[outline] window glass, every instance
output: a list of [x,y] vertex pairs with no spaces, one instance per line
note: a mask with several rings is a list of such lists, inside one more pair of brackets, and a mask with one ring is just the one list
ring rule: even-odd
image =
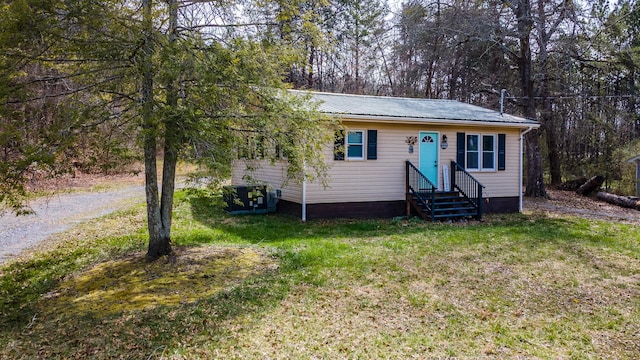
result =
[[349,131],[348,134],[348,140],[349,144],[362,144],[363,142],[363,132],[361,131]]
[[494,137],[491,135],[483,135],[483,151],[493,151],[494,149]]
[[489,135],[474,135],[470,134],[466,136],[466,168],[470,170],[496,170],[496,135],[493,134]]
[[361,145],[349,145],[348,150],[348,158],[359,159],[363,158],[363,149]]
[[470,151],[478,151],[478,135],[468,135],[467,138],[467,150]]
[[483,161],[482,168],[485,169],[493,169],[494,167],[494,160],[493,153],[491,153],[483,152]]
[[478,149],[479,137],[478,135],[467,135],[467,149],[466,156],[467,154],[466,168],[472,170],[476,170],[480,168],[479,165],[480,158]]
[[467,155],[467,169],[477,169],[479,168],[478,163],[478,153],[476,152],[469,152]]
[[364,159],[364,132],[359,130],[355,131],[348,131],[347,136],[347,157],[350,159]]
[[483,152],[482,157],[482,169],[495,169],[495,139],[494,135],[483,135],[483,143],[482,148]]

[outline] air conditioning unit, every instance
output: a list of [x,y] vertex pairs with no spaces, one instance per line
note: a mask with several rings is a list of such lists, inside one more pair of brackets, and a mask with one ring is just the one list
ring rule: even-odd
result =
[[223,193],[225,204],[224,210],[230,214],[253,214],[270,213],[276,211],[276,205],[279,200],[278,191],[269,191],[268,185],[254,185],[250,186],[240,185],[234,186],[226,186]]

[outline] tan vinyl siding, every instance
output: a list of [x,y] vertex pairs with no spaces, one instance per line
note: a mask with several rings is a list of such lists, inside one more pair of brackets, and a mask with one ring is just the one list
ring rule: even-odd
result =
[[[282,193],[281,199],[297,203],[301,203],[302,199],[302,194],[301,185],[293,181],[286,181],[287,177],[286,170],[287,163],[284,161],[277,162],[274,166],[267,161],[260,161],[250,160],[248,163],[243,160],[235,160],[232,173],[232,185],[247,185],[245,178],[246,175],[258,183],[270,185],[274,189],[280,189]],[[251,170],[247,170],[249,163]]]
[[[485,186],[484,193],[485,197],[514,197],[519,195],[519,129],[481,126],[474,127],[468,126],[393,124],[360,121],[356,122],[344,120],[343,125],[350,130],[377,130],[377,160],[351,160],[337,161],[333,160],[333,146],[327,146],[324,154],[331,167],[327,188],[318,183],[307,183],[307,204],[382,201],[396,201],[405,199],[405,161],[408,160],[418,167],[420,147],[417,142],[411,155],[408,150],[407,137],[413,136],[418,137],[421,131],[438,133],[439,156],[438,187],[443,190],[443,165],[450,167],[450,162],[456,160],[457,132],[480,134],[506,134],[506,171],[476,171],[470,173]],[[273,166],[263,162],[259,168],[249,175],[271,185],[276,189],[282,189],[282,199],[301,204],[302,197],[301,185],[293,182],[284,187],[286,176],[286,163],[282,162]],[[232,180],[235,185],[244,184],[242,178],[246,168],[241,161],[236,161]],[[448,137],[448,149],[440,149],[443,134]],[[497,136],[496,138],[496,168],[497,166]]]
[[[409,154],[406,139],[410,136],[418,137],[420,131],[437,132],[439,137],[438,144],[442,142],[442,134],[448,137],[448,149],[439,149],[438,187],[443,190],[443,165],[450,166],[450,162],[456,158],[456,133],[460,131],[483,134],[506,134],[506,171],[476,172],[471,173],[485,186],[485,197],[501,197],[518,196],[519,158],[518,130],[499,128],[460,127],[424,125],[424,126],[354,122],[343,121],[343,123],[349,130],[378,130],[378,139],[377,160],[358,160],[332,161],[332,166],[329,187],[325,189],[318,184],[307,184],[307,203],[327,203],[405,200],[405,161],[409,159],[415,166],[419,165],[419,144],[414,145],[414,154]],[[327,158],[332,159],[332,148],[326,154]]]
[[[410,127],[399,125],[394,126],[381,124],[351,124],[346,122],[342,123],[350,130],[378,130],[377,155],[377,160],[356,160],[332,161],[332,167],[330,172],[329,187],[325,189],[320,184],[307,184],[307,203],[325,203],[404,200],[405,174],[405,160],[409,160],[415,163],[418,161],[418,144],[414,145],[414,154],[408,154],[408,145],[405,143],[407,136],[418,136],[413,131],[409,131]],[[328,150],[327,158],[332,159],[332,148]]]

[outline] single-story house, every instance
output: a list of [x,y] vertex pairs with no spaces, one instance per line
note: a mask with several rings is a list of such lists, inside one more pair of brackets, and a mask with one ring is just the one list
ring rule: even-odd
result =
[[[265,162],[253,177],[278,192],[278,211],[292,214],[303,219],[338,217],[354,218],[371,217],[394,217],[413,213],[428,219],[459,217],[481,217],[483,212],[517,212],[522,210],[523,134],[540,126],[535,121],[456,101],[311,92],[312,98],[320,103],[319,110],[329,115],[339,117],[345,129],[343,133],[337,135],[335,144],[327,144],[325,156],[331,167],[328,184],[286,182],[286,162],[271,165]],[[245,168],[239,159],[233,168],[232,184],[242,185]]]

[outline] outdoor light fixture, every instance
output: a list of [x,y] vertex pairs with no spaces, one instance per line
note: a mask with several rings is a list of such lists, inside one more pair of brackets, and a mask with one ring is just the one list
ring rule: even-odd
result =
[[447,149],[448,147],[448,140],[446,135],[442,135],[441,148],[443,149]]

